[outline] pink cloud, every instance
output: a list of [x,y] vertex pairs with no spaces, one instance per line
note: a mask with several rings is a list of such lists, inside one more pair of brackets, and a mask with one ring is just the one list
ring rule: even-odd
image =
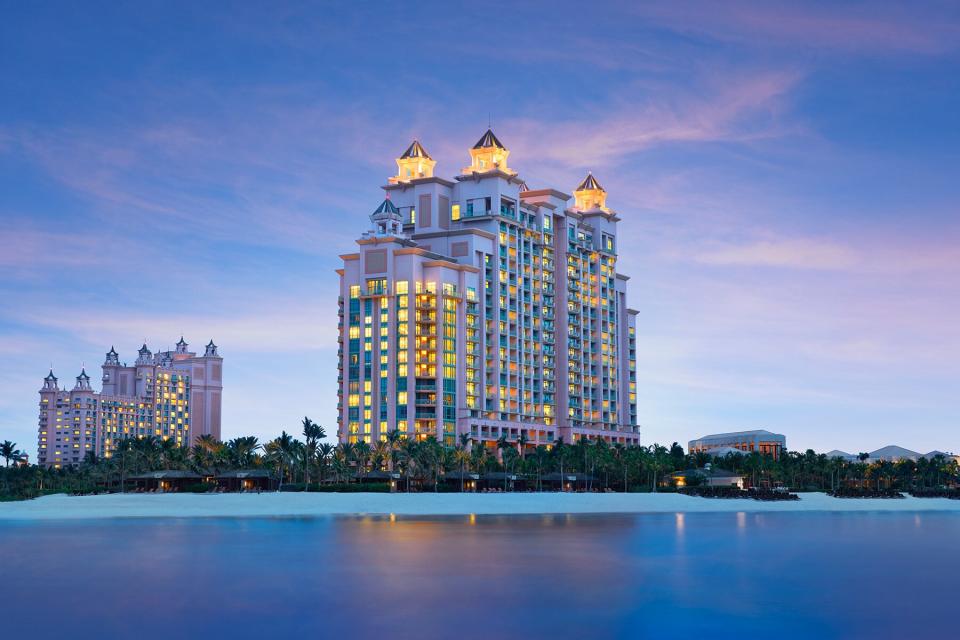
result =
[[741,142],[776,137],[798,132],[796,125],[786,126],[779,119],[786,95],[800,82],[801,74],[790,71],[769,71],[750,74],[727,74],[707,79],[694,89],[663,91],[651,88],[650,97],[628,102],[617,100],[582,119],[550,122],[539,119],[509,119],[506,128],[510,130],[510,145],[518,157],[535,158],[570,168],[590,168],[615,163],[625,156],[658,145],[670,143]]
[[705,264],[729,266],[778,267],[806,269],[846,269],[857,263],[858,257],[854,251],[833,241],[795,238],[791,239],[763,240],[741,244],[732,244],[705,251],[694,256],[694,260]]
[[818,7],[808,4],[792,4],[781,2],[748,2],[737,0],[721,5],[695,0],[690,2],[646,3],[637,5],[636,12],[644,18],[681,32],[700,33],[723,40],[755,44],[800,46],[866,52],[904,52],[935,54],[955,49],[960,41],[960,26],[945,12],[915,12],[909,4],[901,6],[885,6],[875,2],[855,4],[830,4]]

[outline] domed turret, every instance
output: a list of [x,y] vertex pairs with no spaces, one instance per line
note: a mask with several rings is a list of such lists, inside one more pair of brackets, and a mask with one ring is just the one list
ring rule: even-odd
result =
[[185,341],[182,335],[180,339],[176,344],[176,353],[181,354],[186,354],[187,352],[188,345]]
[[419,178],[433,177],[433,170],[436,163],[416,138],[407,149],[396,161],[398,168],[398,172],[396,176],[389,178],[390,183],[406,182]]
[[463,174],[480,173],[495,170],[499,170],[512,175],[517,173],[508,167],[507,160],[510,152],[489,128],[485,133],[470,150],[471,160],[471,165],[463,169]]
[[212,339],[206,346],[204,356],[207,357],[218,357],[217,348]]

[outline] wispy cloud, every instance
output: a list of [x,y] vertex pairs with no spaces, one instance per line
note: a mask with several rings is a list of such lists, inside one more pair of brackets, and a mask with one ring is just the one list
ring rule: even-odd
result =
[[868,53],[888,53],[903,52],[934,54],[956,49],[960,40],[960,29],[956,21],[956,7],[948,3],[926,3],[923,11],[908,3],[898,4],[871,2],[813,4],[809,3],[732,1],[723,3],[722,11],[713,3],[695,0],[645,3],[636,6],[635,11],[645,19],[681,32],[705,35],[714,38],[757,46],[821,48]]
[[656,91],[637,96],[627,104],[615,98],[612,105],[608,103],[581,119],[545,122],[534,118],[507,121],[512,143],[518,154],[570,168],[597,167],[622,161],[625,157],[658,145],[681,143],[745,142],[799,133],[801,129],[794,123],[786,123],[779,118],[787,95],[803,77],[799,72],[770,71],[746,74],[726,74],[721,78],[706,79],[696,90],[672,90],[666,94]]
[[724,246],[697,254],[694,259],[699,262],[716,265],[774,267],[826,270],[847,268],[856,263],[858,257],[849,248],[832,241],[817,241],[805,239],[783,239],[781,240],[763,240],[746,244]]

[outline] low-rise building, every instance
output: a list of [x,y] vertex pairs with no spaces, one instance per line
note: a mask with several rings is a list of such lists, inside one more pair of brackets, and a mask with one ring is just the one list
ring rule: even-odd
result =
[[[864,462],[868,463],[879,462],[898,462],[904,460],[917,461],[922,458],[929,460],[941,455],[948,460],[955,460],[960,462],[960,457],[954,454],[936,450],[924,454],[895,445],[889,445],[867,453]],[[825,455],[829,458],[840,458],[849,462],[856,462],[860,460],[860,455],[837,450],[832,450]]]
[[708,435],[688,442],[688,450],[690,454],[704,452],[713,455],[723,456],[735,450],[745,454],[755,452],[771,456],[777,460],[786,449],[786,439],[784,435],[774,433],[764,430],[745,431]]
[[745,477],[730,471],[719,469],[713,469],[708,466],[702,469],[690,469],[669,474],[664,480],[665,484],[679,488],[690,486],[733,487],[744,489],[746,484]]

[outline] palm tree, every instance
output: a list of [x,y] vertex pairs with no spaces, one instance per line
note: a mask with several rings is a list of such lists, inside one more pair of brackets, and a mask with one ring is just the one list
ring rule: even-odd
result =
[[357,473],[361,480],[361,481],[367,470],[367,462],[369,461],[371,454],[371,446],[365,441],[362,440],[357,442],[354,448],[354,458],[357,463]]
[[521,433],[517,441],[517,449],[520,455],[521,460],[525,460],[525,447],[529,442],[529,438],[523,433]]
[[134,447],[136,440],[129,438],[124,438],[116,442],[116,448],[113,454],[113,458],[116,462],[119,474],[120,493],[125,492],[125,475],[130,465],[134,460],[137,454]]
[[283,431],[282,434],[272,441],[268,442],[264,447],[272,461],[277,465],[279,479],[278,492],[281,488],[285,477],[285,468],[289,467],[291,461],[293,457],[295,448],[295,441],[292,436]]
[[539,445],[534,449],[533,462],[536,469],[537,479],[537,492],[542,491],[542,482],[541,484],[542,471],[549,457],[549,450],[543,445]]
[[394,466],[396,461],[396,457],[401,440],[405,438],[398,429],[394,429],[387,432],[386,437],[389,448],[388,471],[392,473],[394,470]]
[[[6,440],[0,444],[0,456],[5,459],[5,466],[8,470],[11,460],[17,463],[21,460],[23,454],[16,448],[16,444],[8,440]],[[4,473],[4,492],[9,494],[9,472]]]
[[509,440],[505,434],[499,437],[496,442],[497,453],[499,460],[502,465],[503,462],[503,450],[509,448],[510,446]]
[[0,444],[0,456],[5,459],[5,465],[8,469],[11,461],[18,462],[22,458],[22,454],[16,447],[16,443],[6,440]]
[[318,447],[317,458],[320,474],[321,483],[325,478],[325,472],[337,447],[329,443],[321,443]]
[[260,447],[257,436],[248,436],[246,437],[240,437],[230,440],[226,446],[228,457],[233,465],[241,469],[252,466],[256,458],[256,452]]
[[567,454],[568,456],[568,447],[564,442],[563,438],[561,437],[557,439],[553,451],[559,462],[560,484],[562,492],[564,489],[564,470]]
[[403,466],[406,477],[406,485],[408,494],[410,490],[410,482],[413,469],[416,465],[416,461],[420,444],[415,439],[409,438],[405,438],[400,441],[399,448],[400,461]]
[[455,462],[458,463],[460,471],[460,492],[462,493],[464,489],[464,474],[467,466],[471,459],[470,452],[462,445],[458,445],[455,449],[454,456]]
[[310,468],[316,458],[318,452],[317,448],[319,441],[326,437],[325,429],[321,426],[315,423],[309,417],[304,417],[302,421],[302,427],[304,438],[304,465],[305,483],[309,484],[311,479],[310,474]]
[[657,488],[659,471],[665,468],[669,459],[668,450],[661,445],[653,444],[651,452],[652,482],[652,491],[656,494]]

